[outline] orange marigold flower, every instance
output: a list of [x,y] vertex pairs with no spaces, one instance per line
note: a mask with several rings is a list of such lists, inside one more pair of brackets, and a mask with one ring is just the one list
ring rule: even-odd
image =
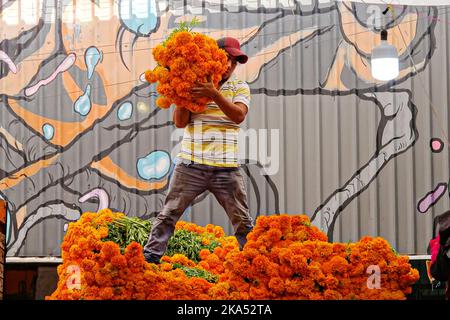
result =
[[95,265],[95,261],[91,260],[93,259],[84,258],[81,263],[81,268],[86,271],[89,271],[93,269]]
[[184,255],[182,254],[174,254],[171,259],[171,263],[173,264],[178,263],[185,266],[191,266],[192,268],[196,264]]
[[100,293],[100,298],[104,300],[108,300],[112,299],[113,295],[113,289],[110,287],[107,287],[100,289],[99,295]]
[[74,246],[71,246],[69,251],[70,255],[70,258],[75,260],[82,257],[82,252],[81,248],[77,245],[72,245]]
[[150,70],[147,70],[145,73],[145,78],[147,82],[152,83],[157,82],[158,80],[157,74],[154,72]]
[[100,254],[104,260],[111,260],[112,257],[116,255],[120,254],[120,250],[119,246],[115,243],[111,241],[108,241],[103,244]]
[[269,262],[268,258],[263,255],[259,255],[255,257],[252,262],[252,266],[254,267],[257,272],[264,272],[266,266]]
[[342,299],[342,295],[337,291],[328,289],[324,291],[324,298],[328,300],[340,300]]
[[118,268],[123,268],[127,266],[127,262],[125,257],[122,255],[117,255],[112,257],[111,262],[112,265]]
[[156,105],[161,108],[166,109],[170,107],[171,105],[171,104],[170,100],[165,97],[160,97],[162,96],[158,97],[156,101]]
[[270,298],[269,293],[269,291],[262,285],[261,285],[257,287],[252,286],[249,291],[249,295],[251,299],[258,300],[266,300]]
[[163,263],[160,265],[160,269],[163,271],[167,272],[172,270],[173,268],[171,264],[169,263]]
[[283,279],[278,277],[275,277],[270,279],[268,286],[274,293],[278,295],[283,293],[285,290],[284,280]]

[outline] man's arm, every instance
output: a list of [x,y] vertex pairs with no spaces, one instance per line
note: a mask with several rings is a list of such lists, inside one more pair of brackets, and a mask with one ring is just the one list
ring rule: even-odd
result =
[[190,120],[190,116],[191,112],[188,109],[181,107],[176,106],[175,110],[173,114],[173,120],[177,128],[183,128],[187,126]]
[[217,94],[212,98],[214,101],[220,108],[231,120],[237,124],[239,124],[243,122],[245,118],[248,111],[248,107],[244,104],[240,102],[233,103],[226,99],[220,92],[216,90]]
[[227,99],[215,88],[213,82],[202,84],[197,84],[197,87],[192,89],[192,95],[194,98],[207,97],[211,98],[219,107],[231,120],[237,124],[239,124],[244,121],[245,118],[248,111],[248,107],[243,103],[239,102],[233,103]]

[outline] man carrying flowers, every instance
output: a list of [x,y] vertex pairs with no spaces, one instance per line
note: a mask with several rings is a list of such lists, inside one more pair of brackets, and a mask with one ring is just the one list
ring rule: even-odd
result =
[[218,47],[226,51],[228,60],[228,68],[223,75],[217,89],[211,79],[206,83],[198,83],[191,91],[192,97],[196,99],[205,98],[212,101],[207,104],[206,110],[199,113],[194,113],[183,107],[176,106],[173,117],[176,127],[185,129],[180,152],[177,157],[177,161],[163,209],[153,222],[152,229],[147,243],[144,249],[144,256],[148,262],[158,263],[166,250],[168,241],[174,231],[175,225],[186,209],[197,196],[208,190],[214,195],[226,212],[232,224],[241,250],[246,242],[246,237],[253,227],[253,221],[249,214],[247,199],[243,177],[240,171],[237,157],[238,153],[237,146],[239,129],[247,114],[250,103],[250,92],[248,84],[233,77],[233,73],[238,63],[245,64],[248,59],[247,55],[241,51],[239,41],[230,37],[226,37],[217,40]]

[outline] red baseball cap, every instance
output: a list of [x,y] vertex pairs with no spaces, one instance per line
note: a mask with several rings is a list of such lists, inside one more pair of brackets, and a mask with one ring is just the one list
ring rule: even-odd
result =
[[225,37],[217,40],[218,47],[224,49],[230,56],[235,57],[238,62],[242,64],[246,63],[248,59],[248,56],[244,53],[241,50],[239,41],[237,39],[230,37]]

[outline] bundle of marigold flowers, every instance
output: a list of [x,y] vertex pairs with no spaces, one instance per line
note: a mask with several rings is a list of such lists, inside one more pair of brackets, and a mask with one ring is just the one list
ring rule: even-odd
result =
[[[174,236],[170,239],[172,252],[167,251],[160,265],[150,264],[144,260],[141,243],[143,230],[149,231],[149,224],[106,209],[96,213],[84,213],[78,222],[70,224],[62,245],[63,264],[58,267],[59,280],[57,289],[48,299],[182,299],[186,300],[213,299],[405,299],[405,295],[411,293],[411,287],[419,278],[418,272],[408,263],[408,257],[397,255],[384,239],[365,237],[356,243],[328,243],[326,235],[310,224],[308,217],[303,215],[286,215],[262,216],[257,219],[255,228],[248,236],[248,241],[243,250],[239,252],[237,239],[226,235],[221,227],[210,225],[203,227],[187,222],[178,221]],[[379,288],[371,288],[368,270],[374,266],[378,267],[380,272]]]
[[225,51],[219,48],[215,40],[203,34],[192,32],[192,28],[198,23],[194,18],[190,23],[182,22],[178,28],[173,31],[166,41],[154,48],[152,53],[157,65],[153,71],[146,71],[145,76],[146,80],[151,83],[158,82],[157,91],[160,95],[156,102],[157,106],[161,108],[169,108],[171,104],[186,108],[195,113],[201,112],[206,109],[206,105],[210,102],[210,98],[200,98],[194,99],[191,95],[191,89],[196,86],[196,83],[204,83],[212,81],[217,88],[219,83],[227,69],[227,57]]

